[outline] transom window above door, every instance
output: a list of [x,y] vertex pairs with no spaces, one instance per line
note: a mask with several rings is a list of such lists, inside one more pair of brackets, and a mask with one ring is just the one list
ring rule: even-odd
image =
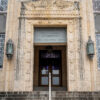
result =
[[59,27],[38,27],[34,29],[34,42],[37,43],[66,43],[67,41],[67,31],[66,33],[67,28]]

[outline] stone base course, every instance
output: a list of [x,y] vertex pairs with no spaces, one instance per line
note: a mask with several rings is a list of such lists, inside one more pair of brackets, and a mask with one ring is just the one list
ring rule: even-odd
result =
[[[49,98],[48,91],[37,91],[33,92],[0,92],[0,100],[49,100]],[[100,92],[72,92],[58,91],[53,91],[52,94],[52,100],[100,100]]]

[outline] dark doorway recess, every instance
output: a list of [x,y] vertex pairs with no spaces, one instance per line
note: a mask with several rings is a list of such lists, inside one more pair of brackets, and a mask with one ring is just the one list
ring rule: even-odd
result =
[[61,51],[59,50],[54,50],[50,52],[49,52],[46,50],[40,50],[39,53],[39,77],[40,75],[39,79],[40,77],[39,81],[40,79],[39,84],[41,86],[48,86],[49,84],[49,71],[51,74],[51,80],[52,86],[61,86],[62,81],[60,80],[62,80],[61,77]]
[[67,90],[67,56],[66,52],[67,54],[66,46],[59,46],[54,45],[48,48],[48,47],[43,45],[39,46],[38,45],[34,47],[34,64],[33,68],[34,66],[33,79],[34,77],[33,82],[34,85],[33,86],[34,90],[41,90],[39,91],[43,90],[41,91],[46,90],[48,90],[49,80],[49,71],[51,74],[51,80],[52,86],[52,90],[62,91],[63,90]]

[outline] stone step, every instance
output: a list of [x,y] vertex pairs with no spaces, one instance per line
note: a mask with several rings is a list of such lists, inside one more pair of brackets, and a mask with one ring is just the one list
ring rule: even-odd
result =
[[[0,92],[0,100],[50,100],[48,99],[49,97],[49,92],[47,91],[36,91],[32,92]],[[100,92],[73,92],[59,91],[52,91],[52,100],[100,100]]]

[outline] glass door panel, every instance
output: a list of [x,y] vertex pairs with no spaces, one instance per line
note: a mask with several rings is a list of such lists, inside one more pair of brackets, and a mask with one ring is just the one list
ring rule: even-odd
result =
[[48,74],[48,70],[49,66],[41,66],[41,74],[44,75]]
[[48,85],[48,75],[47,77],[45,76],[43,77],[42,75],[41,80],[41,85]]
[[60,85],[61,81],[60,83],[61,78],[60,80],[61,76],[60,73],[61,75],[61,52],[59,50],[53,51],[52,52],[48,54],[49,53],[45,50],[41,50],[40,53],[39,66],[40,72],[39,70],[40,74],[40,78],[39,76],[40,80],[40,85],[44,86],[48,86],[49,84],[49,71],[51,74],[51,82],[52,80],[51,84],[52,82],[52,86],[60,86],[61,84]]
[[59,74],[59,66],[52,66],[52,74],[57,75]]
[[60,85],[60,81],[59,77],[52,77],[52,85]]

